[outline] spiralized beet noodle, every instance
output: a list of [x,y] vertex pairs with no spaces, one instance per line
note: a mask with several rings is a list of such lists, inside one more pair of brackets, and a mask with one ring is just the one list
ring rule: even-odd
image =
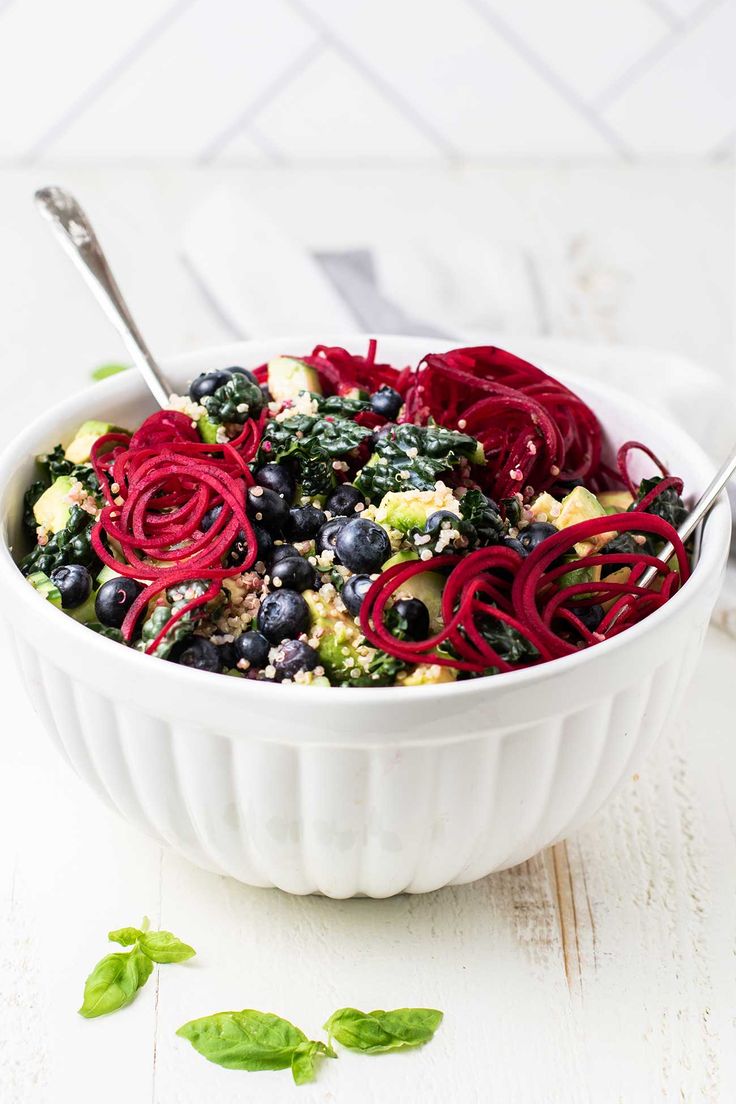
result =
[[[628,465],[632,452],[642,452],[661,472],[661,480],[630,511],[584,521],[543,540],[526,559],[504,544],[484,547],[461,556],[446,554],[389,567],[372,584],[361,607],[360,624],[368,643],[409,664],[432,663],[475,674],[506,671],[568,655],[621,632],[664,604],[689,578],[688,556],[672,525],[647,510],[663,490],[683,488],[645,444],[629,441],[619,448],[617,474],[602,462],[602,430],[595,413],[572,391],[531,364],[495,347],[475,347],[427,355],[415,370],[376,362],[376,341],[371,341],[364,357],[338,347],[318,346],[304,360],[317,371],[324,394],[345,394],[355,389],[372,393],[385,384],[397,389],[405,399],[401,421],[425,425],[431,421],[476,437],[483,445],[487,463],[471,466],[472,481],[497,501],[516,497],[520,504],[546,490],[565,490],[572,480],[598,492],[621,483],[635,496],[638,487]],[[239,436],[226,444],[204,444],[187,416],[173,411],[161,411],[150,416],[132,436],[112,432],[96,441],[91,458],[106,500],[91,539],[101,562],[145,585],[123,622],[123,637],[130,642],[147,605],[171,585],[198,579],[210,585],[175,613],[146,650],[153,653],[178,619],[216,597],[224,579],[247,571],[257,559],[256,540],[244,503],[266,416],[246,422]],[[443,573],[442,630],[420,642],[400,639],[388,628],[386,615],[406,584],[426,571]],[[494,649],[492,627],[501,625],[518,633],[528,643],[527,659],[512,665]],[[667,565],[642,548],[648,538],[673,544],[674,558]],[[617,534],[632,534],[635,550],[600,553],[599,548]],[[606,613],[594,633],[584,625],[584,609],[600,604]],[[237,566],[227,564],[227,554],[236,539],[245,545],[245,557]],[[637,584],[650,565],[658,572],[655,584],[646,590]],[[206,512],[221,507],[215,521],[205,534],[200,527]],[[383,419],[367,411],[356,417],[368,426],[383,424]],[[254,370],[260,382],[267,381],[266,365]],[[583,556],[574,550],[588,543],[592,553]],[[570,572],[582,570],[579,580],[570,585]],[[601,579],[596,569],[605,565],[609,573]]]

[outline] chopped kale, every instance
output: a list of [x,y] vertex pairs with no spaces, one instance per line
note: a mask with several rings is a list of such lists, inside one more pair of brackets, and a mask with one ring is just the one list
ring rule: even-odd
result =
[[66,459],[64,455],[64,448],[58,444],[49,454],[39,457],[39,462],[48,472],[50,484],[59,476],[68,476],[80,482],[90,494],[99,500],[100,494],[100,485],[93,468],[88,464],[76,464]]
[[[687,510],[682,499],[674,487],[668,487],[658,494],[649,506],[645,508],[645,512],[651,513],[663,519],[677,529],[687,515]],[[641,500],[661,482],[661,476],[642,480],[639,486],[635,501],[629,510],[636,510]]]
[[474,460],[478,457],[480,447],[476,439],[468,435],[434,425],[418,426],[407,423],[397,426],[376,440],[374,453],[366,466],[358,474],[353,483],[372,501],[378,501],[388,492],[414,489],[431,490],[440,475],[460,463],[462,459]]
[[[141,640],[135,645],[139,650],[145,651],[165,626],[171,618],[177,607],[176,603],[172,607],[162,604],[155,607],[150,617],[143,623],[141,631]],[[192,636],[195,621],[190,612],[184,615],[163,638],[153,654],[160,658],[167,658],[176,644]]]
[[333,395],[329,396],[322,396],[310,393],[312,398],[317,404],[319,414],[353,418],[357,414],[371,409],[370,401],[353,397]]
[[477,490],[469,490],[462,498],[460,504],[461,519],[471,525],[477,534],[480,545],[484,546],[497,544],[507,528],[494,504],[485,494]]
[[205,409],[210,422],[217,424],[230,423],[244,424],[248,418],[257,416],[261,411],[264,399],[260,387],[242,373],[235,373],[228,381],[216,389],[212,395],[205,396],[199,401]]
[[521,519],[522,513],[522,504],[519,497],[515,496],[509,498],[501,499],[499,503],[499,508],[502,516],[506,521],[510,527],[516,527]]
[[345,687],[374,687],[389,686],[394,684],[397,676],[401,671],[405,670],[407,665],[401,660],[381,650],[376,650],[365,672],[361,672],[360,676],[356,678],[351,677],[343,679],[337,685]]
[[71,509],[65,527],[50,537],[46,546],[38,545],[26,556],[21,560],[20,569],[25,576],[39,570],[48,576],[59,566],[79,563],[92,569],[100,565],[92,548],[90,540],[94,517],[74,504]]
[[[335,485],[335,477],[332,465],[334,460],[351,454],[366,438],[371,436],[371,430],[341,416],[297,414],[283,421],[272,420],[266,426],[260,454],[260,462],[279,462],[287,458],[295,459],[298,470],[298,479],[304,494],[313,495],[324,494]],[[263,448],[264,444],[268,444],[271,448]]]
[[496,618],[488,617],[479,620],[478,626],[482,636],[506,663],[513,664],[530,660],[538,657],[538,651],[526,638],[513,627]]
[[43,481],[36,481],[29,487],[25,493],[23,503],[23,521],[24,525],[29,531],[35,535],[37,524],[33,510],[35,504],[47,488],[47,484]]
[[114,627],[105,626],[98,622],[86,622],[86,627],[102,636],[120,643],[125,642],[121,630]]

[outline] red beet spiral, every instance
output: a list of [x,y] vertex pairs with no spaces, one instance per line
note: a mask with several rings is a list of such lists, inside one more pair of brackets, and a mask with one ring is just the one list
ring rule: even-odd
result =
[[[237,439],[223,444],[203,444],[186,416],[166,410],[150,415],[132,437],[118,433],[103,435],[93,446],[91,460],[106,501],[91,535],[92,547],[101,561],[122,575],[146,584],[126,615],[121,632],[129,643],[147,605],[168,587],[197,579],[211,581],[207,590],[178,609],[146,651],[153,653],[179,619],[217,597],[222,579],[245,572],[256,561],[257,549],[254,531],[246,512],[246,489],[254,483],[248,464],[257,452],[263,422],[247,421]],[[223,561],[234,541],[243,539],[246,554],[239,565],[223,566]],[[200,527],[205,514],[217,506],[220,511],[206,534]]]

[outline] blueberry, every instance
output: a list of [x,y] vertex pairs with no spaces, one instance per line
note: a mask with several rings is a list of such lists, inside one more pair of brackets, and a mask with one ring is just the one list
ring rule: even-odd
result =
[[306,505],[301,507],[292,507],[290,511],[290,517],[286,527],[289,537],[293,540],[303,541],[315,538],[326,520],[324,512],[320,509],[312,505]]
[[319,659],[317,651],[309,645],[299,640],[287,640],[278,647],[273,662],[275,669],[277,682],[287,678],[292,679],[301,671],[311,671],[318,665]]
[[403,399],[399,392],[389,386],[385,385],[371,396],[370,401],[372,411],[376,414],[391,420],[395,420],[399,413],[403,403]]
[[604,611],[601,605],[571,607],[571,611],[583,624],[590,632],[595,632],[600,624],[604,616]]
[[351,519],[346,516],[339,516],[331,519],[324,524],[320,529],[317,535],[316,542],[316,549],[318,554],[335,550],[336,539],[341,530]]
[[205,638],[194,636],[183,642],[183,646],[175,651],[175,660],[178,664],[199,670],[218,672],[222,669],[221,655],[217,647]]
[[248,489],[247,496],[249,515],[272,533],[281,531],[289,517],[289,504],[278,494],[269,488],[257,486]]
[[300,558],[301,555],[293,545],[287,543],[276,545],[273,550],[271,557],[271,564],[275,565],[289,558]]
[[343,483],[334,490],[328,497],[324,508],[334,516],[350,516],[355,515],[357,505],[361,504],[365,505],[365,499],[362,493],[350,483]]
[[391,555],[391,547],[388,535],[384,529],[373,521],[359,517],[351,519],[339,532],[335,542],[336,555],[340,562],[354,572],[371,573],[378,571],[383,563]]
[[373,582],[368,574],[354,574],[347,579],[341,592],[341,597],[349,613],[354,617],[358,616],[365,597]]
[[513,550],[523,558],[527,557],[527,551],[523,544],[517,539],[506,536],[503,537],[501,542],[502,546],[506,547]]
[[236,666],[236,658],[233,644],[229,642],[226,642],[216,645],[220,659],[220,665],[222,670],[230,670]]
[[427,519],[424,526],[424,533],[429,535],[433,538],[429,545],[430,548],[434,548],[441,536],[443,531],[456,531],[460,537],[454,537],[440,550],[449,553],[459,550],[465,550],[477,544],[478,538],[475,528],[471,523],[460,518],[449,510],[438,510],[431,514]]
[[270,533],[264,527],[254,523],[253,528],[256,539],[257,547],[257,560],[262,562],[267,563],[271,557],[273,548],[273,539]]
[[251,630],[243,633],[235,640],[232,646],[235,659],[235,667],[239,660],[244,660],[253,668],[260,669],[268,663],[270,646],[269,641],[259,632]]
[[406,624],[404,635],[406,639],[416,641],[426,639],[429,635],[430,621],[429,612],[426,605],[418,598],[398,599],[392,607],[392,613]]
[[315,570],[309,562],[301,556],[288,557],[275,564],[271,570],[271,579],[274,584],[278,579],[282,588],[297,591],[303,591],[307,589],[313,589],[316,585],[316,577]]
[[291,471],[284,464],[274,463],[267,463],[256,472],[255,477],[257,484],[273,491],[280,495],[290,504],[294,501],[296,490],[296,481]]
[[236,374],[245,376],[249,380],[256,385],[260,387],[259,381],[253,372],[244,368],[235,366],[231,366],[223,370],[227,372],[231,375]]
[[199,402],[205,397],[213,394],[218,388],[226,383],[233,377],[229,370],[217,369],[209,372],[200,374],[191,384],[189,390],[189,396],[195,402]]
[[116,577],[105,582],[98,590],[95,601],[95,612],[98,620],[103,626],[119,628],[122,624],[127,613],[140,593],[145,588],[137,580],[120,577]]
[[60,592],[62,608],[67,609],[75,608],[81,605],[87,600],[92,590],[92,579],[88,569],[79,563],[67,566],[61,566],[52,571],[50,577],[52,582]]
[[212,527],[222,511],[222,503],[209,509],[204,515],[200,523],[200,528],[202,532],[208,532]]
[[520,531],[518,539],[519,543],[523,546],[528,554],[534,551],[538,545],[548,538],[555,535],[558,531],[553,524],[545,522],[532,522],[527,527]]
[[294,639],[309,628],[310,618],[309,608],[304,598],[295,591],[281,589],[270,594],[262,601],[258,616],[258,630],[272,643],[277,644],[286,639]]

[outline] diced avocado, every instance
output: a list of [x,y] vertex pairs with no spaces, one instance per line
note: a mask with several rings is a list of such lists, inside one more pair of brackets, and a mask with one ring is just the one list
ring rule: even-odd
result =
[[[559,516],[553,520],[558,529],[563,529],[590,519],[605,516],[606,510],[599,502],[595,495],[582,486],[577,486],[563,499]],[[600,534],[585,541],[576,543],[575,550],[580,556],[588,555],[597,548],[601,547],[611,539],[611,534]]]
[[33,506],[33,513],[38,526],[51,533],[57,533],[65,527],[68,520],[72,505],[68,497],[75,483],[74,479],[69,476],[58,476],[54,482],[40,497]]
[[426,685],[452,682],[457,679],[457,669],[437,664],[419,664],[409,673],[400,673],[396,679],[396,685],[403,687]]
[[430,515],[440,510],[446,510],[460,517],[460,504],[448,487],[424,491],[414,489],[400,492],[389,492],[384,495],[377,509],[375,519],[377,523],[388,529],[395,529],[407,534],[412,528],[422,528]]
[[42,572],[35,572],[27,576],[27,581],[46,599],[59,608],[61,608],[62,602],[61,593],[48,576]]
[[217,433],[220,425],[210,420],[207,415],[203,415],[197,422],[197,426],[200,436],[205,443],[213,444],[217,442]]
[[280,356],[268,362],[268,389],[274,401],[282,401],[296,398],[300,392],[307,391],[317,394],[323,394],[317,371],[313,367],[298,359],[285,356]]
[[601,492],[597,495],[598,502],[604,509],[606,513],[615,513],[626,512],[633,503],[633,496],[627,491],[607,491]]
[[92,446],[98,438],[108,433],[115,432],[117,428],[111,424],[95,420],[88,420],[81,425],[65,451],[65,458],[75,464],[87,463],[90,459]]
[[557,525],[561,509],[561,503],[547,492],[542,492],[529,507],[530,512],[535,519],[540,519]]
[[65,611],[75,620],[83,624],[87,624],[98,621],[95,608],[96,593],[94,589],[85,602],[80,606]]
[[486,463],[485,453],[481,443],[477,441],[477,446],[474,453],[470,458],[470,463],[482,465]]
[[302,594],[310,609],[314,627],[322,630],[318,646],[320,661],[331,681],[342,681],[348,679],[351,671],[360,658],[356,648],[357,642],[361,635],[359,629],[348,615],[328,607],[320,594],[313,590],[306,590]]
[[382,571],[386,571],[391,567],[404,563],[411,562],[419,559],[418,553],[409,549],[405,549],[398,552],[389,558],[382,566]]
[[116,571],[108,565],[104,565],[98,574],[96,580],[97,588],[105,582],[109,581],[110,579],[120,577],[120,573]]

